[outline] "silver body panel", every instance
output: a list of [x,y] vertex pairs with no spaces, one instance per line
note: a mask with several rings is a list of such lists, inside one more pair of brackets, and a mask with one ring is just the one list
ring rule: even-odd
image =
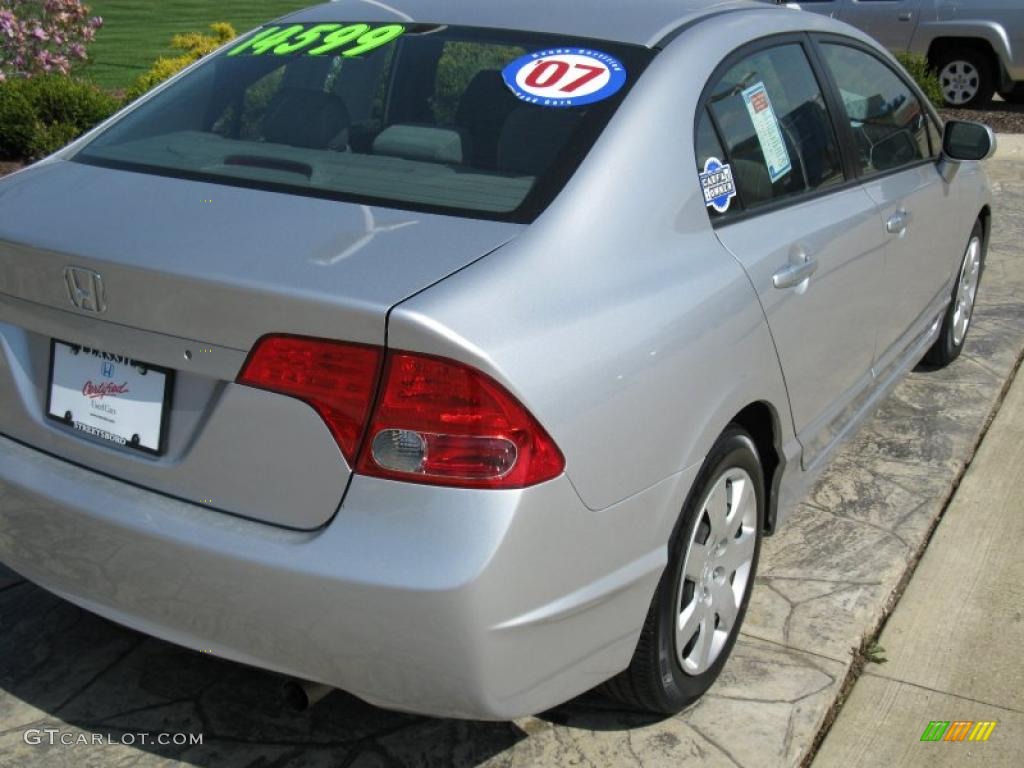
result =
[[[875,337],[885,306],[885,237],[873,202],[862,187],[858,186],[776,212],[777,225],[765,227],[761,216],[718,228],[720,241],[744,265],[761,300],[786,377],[796,432],[804,447],[803,460],[809,465],[842,427],[842,412],[863,389],[872,385],[870,372],[875,352]],[[802,258],[815,259],[819,266],[808,285],[786,290],[775,289],[772,276],[785,264]]]
[[[522,226],[387,209],[100,168],[78,163],[57,162],[30,167],[0,185],[0,293],[73,312],[62,271],[69,262],[101,273],[111,302],[101,317],[106,321],[245,351],[267,332],[296,332],[368,343],[383,343],[386,309],[467,265],[515,236]],[[118,222],[118,227],[96,227],[95,221]],[[54,211],[61,216],[60,226],[53,226]]]
[[[498,247],[521,230],[522,226],[393,210],[131,173],[60,161],[29,168],[0,185],[0,334],[9,353],[0,363],[0,432],[81,464],[172,495],[251,518],[302,529],[319,528],[335,515],[351,471],[320,418],[301,402],[233,385],[249,350],[263,334],[290,332],[371,344],[385,343],[387,309]],[[172,403],[167,451],[160,459],[109,447],[44,418],[51,337],[178,370],[178,384]],[[109,302],[102,314],[78,309],[71,304],[62,271],[70,264],[101,273]],[[124,222],[125,226],[95,226],[102,221]]]
[[[992,195],[980,165],[966,163],[946,182],[933,163],[713,229],[695,172],[694,113],[703,87],[728,52],[762,36],[810,29],[869,38],[828,18],[755,5],[694,23],[658,54],[557,199],[529,227],[373,209],[376,222],[419,222],[366,241],[361,207],[226,187],[214,190],[226,203],[217,217],[189,201],[209,192],[199,184],[50,162],[0,182],[0,558],[41,585],[104,616],[191,648],[340,687],[382,706],[441,715],[499,719],[537,712],[585,690],[627,667],[667,556],[667,541],[704,457],[729,420],[752,403],[770,408],[781,466],[778,523],[833,453],[934,340],[971,224]],[[543,423],[567,458],[564,475],[517,492],[435,488],[352,475],[316,418],[297,402],[230,384],[250,346],[261,333],[287,331],[367,342],[465,361],[498,379]],[[196,413],[179,413],[181,441],[163,467],[138,468],[122,456],[40,422],[41,351],[53,336],[67,336],[175,367],[195,393]],[[667,1],[615,30],[591,11],[570,24],[571,2],[550,12],[544,28],[649,42],[670,22]],[[73,310],[55,282],[71,255],[76,264],[110,273],[110,318]],[[230,515],[195,503],[203,488],[178,475],[195,453],[230,478],[205,478],[231,497]],[[822,266],[802,289],[768,287],[796,246],[815,252]],[[267,473],[275,447],[237,423],[252,407],[273,411],[285,469]],[[408,13],[486,20],[481,4],[410,3]],[[885,212],[912,203],[915,217],[904,239],[885,234]],[[188,303],[189,276],[220,287],[218,303]],[[315,19],[359,5],[367,22],[386,16],[379,4],[341,3],[307,12]],[[285,501],[259,473],[298,492],[302,463],[310,497]],[[183,370],[181,347],[201,342],[213,351]],[[174,216],[132,201],[172,198]],[[329,268],[312,260],[355,248]],[[87,206],[91,217],[67,221],[72,206]],[[697,4],[672,3],[682,19]],[[74,194],[82,184],[99,203]],[[213,430],[222,406],[230,417]]]
[[0,437],[0,549],[4,562],[42,586],[94,612],[135,629],[232,660],[341,687],[379,706],[457,717],[507,719],[571,698],[612,675],[627,663],[666,557],[664,544],[675,521],[674,505],[696,472],[680,474],[597,516],[585,507],[564,477],[524,491],[458,492],[357,477],[336,520],[319,532],[293,532],[242,520],[154,494],[87,471]]
[[1018,0],[868,0],[820,0],[800,4],[804,10],[830,16],[860,28],[892,51],[912,51],[925,56],[936,41],[954,38],[981,41],[988,44],[1000,61],[1004,86],[1024,81],[1024,8]]
[[922,6],[927,4],[927,0],[886,0],[879,2],[852,0],[841,0],[833,4],[838,6],[838,11],[833,17],[860,28],[890,50],[904,50],[908,49],[921,18]]

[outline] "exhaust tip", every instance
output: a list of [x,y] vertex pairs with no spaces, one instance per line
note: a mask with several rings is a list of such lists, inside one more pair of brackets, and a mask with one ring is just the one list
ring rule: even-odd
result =
[[324,684],[300,680],[288,680],[282,688],[282,697],[287,707],[296,712],[306,712],[336,689]]

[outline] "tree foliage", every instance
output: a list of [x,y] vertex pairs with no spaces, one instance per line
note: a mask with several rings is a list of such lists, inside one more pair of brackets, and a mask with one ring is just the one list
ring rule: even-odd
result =
[[69,74],[75,61],[83,61],[87,58],[86,45],[93,40],[103,21],[100,16],[90,16],[90,9],[79,0],[0,0],[0,81],[13,77],[29,77],[50,73]]

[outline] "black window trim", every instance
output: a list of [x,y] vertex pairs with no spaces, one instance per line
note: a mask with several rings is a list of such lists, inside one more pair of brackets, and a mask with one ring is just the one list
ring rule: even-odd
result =
[[[936,109],[917,86],[892,65],[879,50],[858,39],[834,33],[822,33],[805,31],[769,35],[751,40],[729,53],[716,67],[703,89],[695,111],[694,138],[695,166],[696,162],[696,138],[702,114],[706,110],[713,89],[724,74],[739,61],[762,50],[788,44],[799,43],[803,49],[825,100],[826,107],[840,150],[845,179],[841,183],[787,197],[749,209],[743,204],[741,193],[737,186],[737,197],[742,207],[734,213],[719,217],[708,216],[713,228],[723,227],[786,208],[806,203],[826,196],[843,192],[886,177],[930,164],[937,167],[941,152],[937,156],[928,139],[933,156],[866,177],[860,173],[859,164],[853,152],[854,143],[849,123],[839,90],[820,50],[821,43],[832,43],[852,47],[876,58],[904,83],[918,99],[941,138],[944,131],[944,124]],[[711,120],[725,156],[722,162],[729,162],[729,148],[723,140],[712,115]]]
[[[726,226],[792,206],[800,205],[827,195],[841,192],[859,185],[861,181],[854,173],[850,148],[843,139],[845,134],[839,131],[835,111],[835,102],[838,98],[838,92],[833,90],[833,84],[830,79],[822,79],[827,75],[819,59],[809,32],[800,31],[769,35],[751,40],[730,52],[716,67],[703,89],[695,111],[694,136],[694,150],[696,154],[696,137],[703,111],[708,110],[710,97],[715,87],[728,70],[740,61],[764,50],[791,44],[798,44],[803,51],[825,101],[826,108],[840,152],[844,180],[839,183],[789,196],[748,209],[742,199],[742,194],[737,184],[737,195],[742,207],[734,213],[709,218],[714,228]],[[730,150],[722,138],[712,115],[711,120],[723,149],[723,162],[731,164]],[[695,153],[694,166],[697,159]]]
[[[714,112],[710,109],[710,105],[705,105],[703,109],[698,112],[698,117],[695,130],[699,132],[702,115],[706,115],[717,142],[722,151],[723,162],[727,164],[731,164],[730,155],[727,142],[724,133]],[[735,199],[738,203],[737,215],[747,210],[746,204],[743,198],[743,194],[734,181],[735,191]]]

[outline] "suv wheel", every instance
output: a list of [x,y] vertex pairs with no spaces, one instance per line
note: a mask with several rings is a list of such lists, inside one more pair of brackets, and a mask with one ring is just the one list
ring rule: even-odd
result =
[[758,559],[765,512],[764,475],[755,444],[747,431],[731,425],[716,441],[695,481],[669,546],[669,561],[654,597],[631,666],[603,686],[606,693],[631,707],[671,715],[700,698],[710,687],[722,669],[737,638],[752,589]]
[[953,107],[978,107],[988,105],[995,91],[995,82],[991,62],[983,52],[969,48],[949,50],[939,55],[935,63],[944,99],[947,105]]

